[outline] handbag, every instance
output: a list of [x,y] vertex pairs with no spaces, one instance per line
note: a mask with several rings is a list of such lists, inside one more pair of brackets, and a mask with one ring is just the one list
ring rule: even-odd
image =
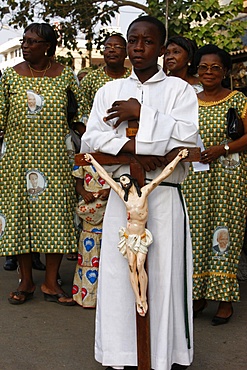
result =
[[238,139],[244,135],[244,125],[242,120],[238,114],[237,110],[234,108],[229,108],[228,112],[227,113],[227,136],[234,140]]
[[69,127],[73,129],[71,126],[71,123],[77,112],[78,108],[77,100],[76,99],[74,94],[72,90],[68,90],[67,93],[68,102],[67,109],[67,119]]

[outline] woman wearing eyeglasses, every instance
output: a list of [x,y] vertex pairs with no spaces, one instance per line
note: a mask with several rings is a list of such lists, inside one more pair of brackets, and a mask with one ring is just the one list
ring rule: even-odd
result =
[[[191,225],[194,265],[194,316],[207,307],[207,300],[218,301],[219,303],[216,313],[212,321],[212,326],[226,324],[229,320],[233,313],[232,302],[240,301],[237,273],[238,263],[244,239],[246,203],[246,186],[247,170],[246,166],[247,132],[247,98],[243,93],[223,87],[222,83],[230,71],[231,65],[230,55],[223,50],[214,45],[206,45],[196,52],[195,58],[198,68],[199,79],[203,86],[203,91],[198,94],[199,108],[200,135],[205,148],[202,152],[201,161],[205,168],[200,168],[198,173],[191,171],[184,184],[184,190],[187,202]],[[233,141],[226,135],[227,123],[227,112],[230,107],[236,108],[243,121],[246,133],[239,139]],[[230,160],[234,154],[234,161]]]
[[[13,67],[6,69],[1,79],[0,86],[0,125],[4,130],[5,153],[0,160],[0,213],[5,220],[4,234],[0,240],[0,252],[1,256],[17,255],[21,274],[21,281],[17,289],[10,294],[9,300],[10,304],[21,304],[33,297],[35,286],[32,275],[32,265],[31,252],[46,253],[46,271],[45,280],[41,287],[45,300],[65,305],[72,305],[76,303],[65,294],[57,282],[57,275],[63,255],[77,250],[77,241],[73,221],[73,216],[76,199],[70,164],[65,141],[69,131],[67,120],[67,90],[71,89],[80,101],[79,91],[76,77],[71,69],[56,62],[54,58],[57,42],[56,35],[52,27],[48,24],[33,23],[25,29],[21,45],[24,61]],[[42,179],[44,185],[41,192],[30,194],[28,190],[28,175],[30,171],[38,173]],[[30,93],[34,97],[39,109],[30,109]]]

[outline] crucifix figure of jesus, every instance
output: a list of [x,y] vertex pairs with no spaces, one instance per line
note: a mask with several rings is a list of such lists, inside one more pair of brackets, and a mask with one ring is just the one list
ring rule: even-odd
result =
[[90,154],[85,154],[85,160],[93,165],[98,173],[120,197],[123,201],[125,205],[127,214],[127,223],[126,227],[121,226],[119,231],[120,241],[118,245],[119,250],[128,260],[130,276],[130,281],[135,295],[137,311],[141,316],[145,316],[148,310],[147,295],[146,296],[148,278],[145,269],[145,261],[148,250],[148,246],[152,243],[153,239],[151,232],[145,227],[148,219],[148,195],[166,178],[173,172],[180,160],[188,156],[188,149],[183,149],[178,154],[163,170],[160,174],[148,184],[140,188],[135,180],[129,174],[124,174],[120,176],[120,186]]

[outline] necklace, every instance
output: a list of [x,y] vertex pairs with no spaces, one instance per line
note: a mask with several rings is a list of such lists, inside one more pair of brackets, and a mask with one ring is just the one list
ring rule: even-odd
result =
[[40,94],[40,86],[42,82],[42,79],[45,75],[48,69],[50,69],[51,65],[51,64],[50,60],[49,62],[44,70],[35,70],[35,69],[31,67],[29,63],[28,64],[32,78],[36,78],[35,77],[33,73],[33,71],[37,73],[42,73],[43,71],[43,75],[41,76],[39,76],[39,82],[38,86],[37,83],[34,91],[38,94]]
[[33,72],[39,73],[46,72],[49,68],[50,70],[51,64],[50,60],[49,62],[45,69],[41,70],[37,70],[32,67],[31,66],[28,62],[28,64],[30,71],[35,71]]

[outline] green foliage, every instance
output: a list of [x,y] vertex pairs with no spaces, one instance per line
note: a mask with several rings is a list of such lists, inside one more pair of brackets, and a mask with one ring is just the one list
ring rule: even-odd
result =
[[[168,19],[168,35],[183,35],[193,39],[197,42],[199,46],[209,42],[214,43],[228,51],[237,49],[242,47],[241,37],[247,27],[247,22],[237,20],[233,20],[243,9],[243,0],[233,0],[227,5],[220,7],[218,0],[146,0],[146,6],[135,1],[125,0],[100,1],[96,0],[6,0],[4,5],[0,6],[0,16],[3,21],[8,20],[8,23],[16,28],[20,27],[24,27],[38,17],[40,20],[53,23],[54,18],[59,22],[59,27],[58,31],[65,45],[71,50],[76,47],[76,37],[79,31],[85,32],[87,36],[89,51],[92,47],[92,41],[95,36],[95,25],[99,23],[104,27],[110,24],[112,18],[123,6],[131,6],[138,9],[144,14],[148,14],[156,17],[165,23]],[[104,35],[100,32],[96,38],[97,44],[99,49]]]
[[73,67],[73,60],[74,62],[73,55],[69,52],[65,55],[67,56],[57,56],[56,59],[58,62],[64,65],[68,65],[69,67]]
[[[230,51],[243,48],[243,46],[241,38],[244,34],[247,27],[247,22],[234,19],[240,13],[243,11],[243,1],[237,0],[232,0],[229,5],[220,6],[217,0],[207,0],[205,1],[201,0],[200,4],[202,11],[198,12],[198,4],[193,4],[187,14],[191,20],[193,15],[195,22],[192,27],[185,31],[184,35],[190,38],[194,38],[199,46],[202,46],[207,43],[212,43],[217,45],[227,51]],[[204,12],[206,12],[207,16],[206,19]]]

